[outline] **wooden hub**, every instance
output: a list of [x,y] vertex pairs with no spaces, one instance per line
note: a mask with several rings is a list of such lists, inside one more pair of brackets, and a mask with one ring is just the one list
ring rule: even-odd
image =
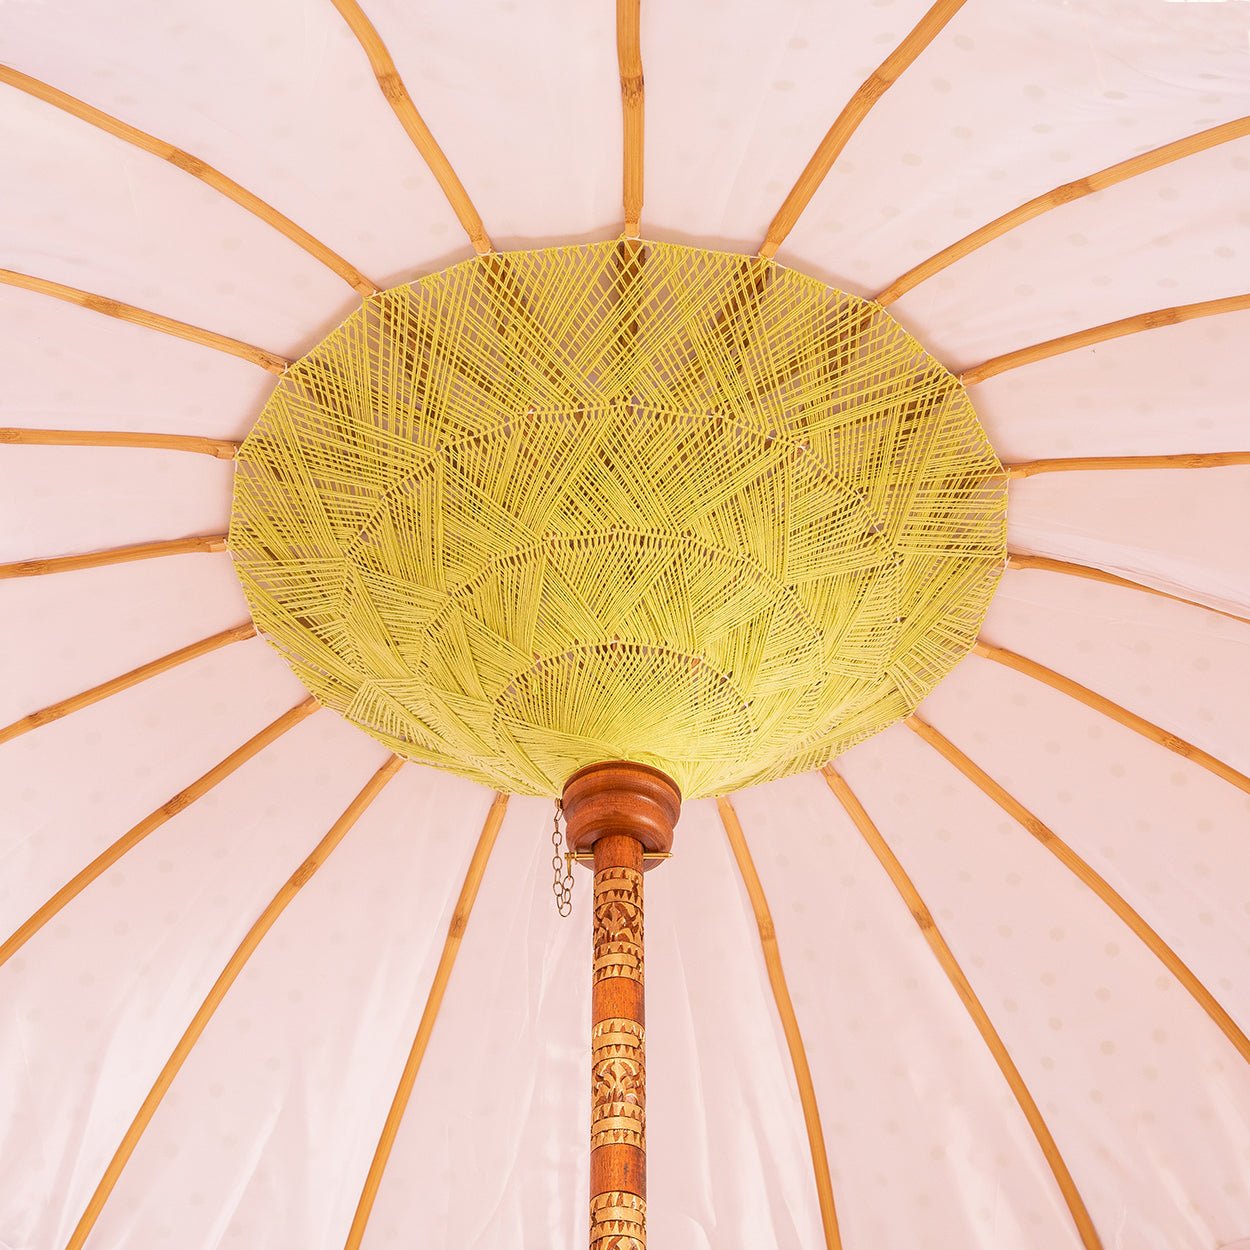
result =
[[668,852],[681,805],[680,790],[664,773],[643,765],[611,761],[581,769],[567,781],[562,799],[570,848],[576,851],[594,850],[594,911],[592,1009],[592,1076],[590,1250],[646,1250],[645,1055],[643,852]]

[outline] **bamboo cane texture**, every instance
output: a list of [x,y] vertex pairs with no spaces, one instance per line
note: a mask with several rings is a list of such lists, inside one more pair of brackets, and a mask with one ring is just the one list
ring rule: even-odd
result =
[[1250,309],[1250,293],[1220,299],[1159,309],[1089,328],[995,357],[963,372],[960,378],[963,385],[970,386],[1009,370],[1082,348],[1132,334],[1165,327],[1200,318]]
[[820,1210],[826,1250],[840,1250],[841,1241],[819,1108],[801,1032],[786,981],[769,906],[736,812],[728,797],[717,797],[718,810],[755,917],[767,973],[787,1044],[800,1096]]
[[45,903],[0,946],[0,967],[49,921],[110,867],[153,832],[205,794],[283,734],[317,710],[319,706],[315,698],[310,698],[285,713],[194,782],[146,817],[102,852]]
[[229,440],[197,436],[138,432],[31,429],[9,427],[0,429],[0,445],[116,447],[182,451],[203,454],[227,461],[234,458],[239,444]]
[[427,1048],[488,861],[507,808],[508,795],[496,793],[472,856],[450,923],[442,952],[415,1037],[369,1168],[345,1244],[345,1250],[359,1250],[385,1170]]
[[644,186],[644,82],[640,43],[640,0],[617,0],[617,49],[623,113],[623,204],[625,216],[625,237],[639,238]]
[[272,899],[228,961],[169,1057],[124,1135],[66,1245],[66,1250],[82,1250],[119,1178],[172,1083],[226,995],[262,941],[295,896],[307,884],[403,764],[403,759],[393,756],[373,776],[340,817]]
[[961,8],[965,0],[937,0],[898,46],[858,89],[836,119],[771,223],[758,254],[771,259],[789,234],[851,137],[872,108],[884,93],[927,47]]
[[1017,570],[1032,570],[1053,572],[1147,593],[1206,610],[1249,625],[1250,618],[1226,611],[1198,601],[1173,594],[1093,567],[1046,557],[1010,552],[1007,561],[1007,568]]
[[144,151],[163,159],[214,189],[281,233],[339,276],[363,296],[375,295],[377,288],[348,262],[272,206],[198,157],[126,123],[52,86],[10,67],[0,65],[0,80]]
[[493,249],[482,222],[459,178],[418,111],[408,92],[384,42],[356,0],[331,0],[357,39],[366,55],[383,94],[406,132],[438,183],[478,254],[489,254]]
[[876,303],[887,306],[927,279],[1011,230],[1055,208],[1220,144],[1250,134],[1250,116],[1218,125],[1136,156],[1093,174],[1055,188],[1002,215],[909,270],[876,296]]
[[227,535],[205,535],[173,540],[160,541],[110,549],[92,553],[35,559],[0,565],[0,579],[48,575],[166,556],[197,553],[217,553],[227,550]]
[[886,872],[896,890],[908,908],[998,1066],[1031,1128],[1055,1179],[1086,1250],[1102,1250],[1100,1240],[1070,1171],[1037,1105],[1015,1063],[968,979],[937,926],[927,905],[902,866],[844,779],[828,764],[821,771],[827,783]]
[[1056,689],[1152,741],[1188,759],[1250,795],[1250,778],[1205,751],[1073,680],[1019,654],[979,641],[973,647],[974,654],[997,662],[1033,678]]
[[34,729],[55,721],[182,664],[232,643],[254,637],[256,633],[254,625],[250,622],[219,633],[196,642],[85,691],[32,713],[0,729],[0,745]]
[[1250,464],[1250,451],[1166,454],[1162,455],[1058,458],[1029,461],[1004,466],[1008,477],[1013,479],[1026,478],[1041,474],[1061,472],[1158,470],[1214,468]]
[[917,735],[936,749],[957,769],[1035,838],[1106,905],[1160,961],[1184,988],[1246,1061],[1250,1063],[1250,1040],[1224,1008],[1181,958],[1146,921],[1088,862],[934,727],[913,714],[905,722]]
[[276,354],[218,333],[197,327],[103,296],[6,269],[0,269],[0,283],[62,300],[95,312],[223,352],[248,361],[278,375],[286,372],[289,362]]

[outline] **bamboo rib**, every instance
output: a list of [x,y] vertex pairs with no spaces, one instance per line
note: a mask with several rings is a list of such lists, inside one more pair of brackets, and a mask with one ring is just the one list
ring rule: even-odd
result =
[[773,219],[758,255],[765,258],[773,257],[794,226],[853,134],[870,110],[885,92],[925,49],[962,7],[965,0],[937,0],[898,46],[858,89],[836,119]]
[[310,698],[285,713],[198,779],[145,818],[107,848],[57,892],[9,937],[0,948],[0,967],[50,920],[108,868],[151,833],[201,797],[288,730],[317,710],[320,706],[315,698]]
[[953,765],[1031,834],[1119,917],[1167,968],[1219,1028],[1246,1061],[1250,1062],[1250,1040],[1218,1001],[1167,943],[1119,893],[1076,852],[937,730],[913,714],[905,722],[915,733],[936,749]]
[[6,427],[0,429],[0,445],[119,447],[185,451],[209,455],[219,459],[228,460],[235,458],[239,444],[232,441],[199,436],[136,432],[30,429]]
[[248,361],[278,375],[285,373],[289,363],[286,359],[264,349],[115,300],[36,277],[0,268],[0,283],[56,298],[96,312],[223,352]]
[[784,974],[770,910],[735,810],[727,797],[717,797],[718,809],[755,916],[770,984],[785,1035],[799,1091],[807,1133],[827,1250],[840,1250],[841,1241],[820,1115],[804,1045]]
[[1111,700],[1064,676],[1036,662],[1011,651],[993,646],[978,640],[972,649],[977,655],[997,662],[1031,677],[1064,693],[1156,743],[1192,761],[1250,795],[1250,778],[1201,749],[1120,706]]
[[508,795],[496,793],[472,857],[449,927],[444,947],[427,999],[423,1014],[368,1172],[345,1245],[345,1250],[359,1250],[384,1172],[426,1050],[488,860],[507,808]]
[[435,177],[478,254],[489,254],[494,250],[480,218],[461,182],[415,106],[384,43],[356,0],[331,0],[357,39],[365,53],[381,89],[407,134]]
[[1005,466],[1009,478],[1026,478],[1040,474],[1059,472],[1141,470],[1190,469],[1222,467],[1250,464],[1250,451],[1241,452],[1191,453],[1143,456],[1079,457],[1035,460]]
[[0,565],[0,579],[46,575],[172,555],[195,553],[218,553],[227,549],[227,535],[205,535],[180,539],[139,544],[80,555],[73,555],[29,560]]
[[1081,348],[1135,333],[1164,327],[1199,318],[1250,309],[1250,293],[1220,299],[1176,306],[1152,311],[1093,327],[1027,347],[990,359],[961,373],[960,380],[964,386],[970,386],[1009,370]]
[[165,1064],[115,1152],[67,1244],[66,1250],[81,1250],[130,1157],[172,1083],[221,1002],[261,942],[293,898],[314,875],[405,761],[393,755],[363,788],[347,809],[272,899],[228,961]]
[[59,702],[32,713],[0,729],[0,745],[32,730],[55,721],[182,664],[232,643],[254,637],[257,631],[251,621],[245,624],[213,635]]
[[1218,125],[1121,162],[1081,179],[1056,187],[995,219],[912,268],[876,296],[875,303],[887,306],[929,278],[1002,235],[1050,210],[1191,155],[1250,134],[1250,116]]
[[1010,552],[1006,563],[1009,569],[1046,571],[1065,574],[1147,593],[1206,610],[1249,625],[1250,619],[1194,600],[1189,599],[1088,566],[1045,557]]
[[843,778],[828,764],[821,769],[826,781],[887,873],[900,896],[904,900],[1011,1089],[1034,1134],[1059,1187],[1086,1250],[1101,1250],[1101,1242],[1075,1183],[1039,1109],[1006,1047],[954,955],[942,936],[926,904],[909,877]]
[[632,239],[640,237],[640,219],[643,200],[644,176],[644,82],[640,43],[640,0],[617,0],[617,45],[623,116],[623,205],[625,213],[625,236]]
[[216,190],[281,233],[334,272],[363,296],[376,295],[378,288],[345,260],[273,207],[201,159],[126,123],[60,90],[10,67],[0,65],[0,80],[138,148],[165,160]]

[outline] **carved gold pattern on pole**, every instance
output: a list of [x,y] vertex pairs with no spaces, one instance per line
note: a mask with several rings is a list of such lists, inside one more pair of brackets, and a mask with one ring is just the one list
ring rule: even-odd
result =
[[594,1025],[592,1032],[592,1110],[591,1141],[592,1149],[606,1145],[629,1145],[645,1151],[645,1030],[638,1021],[626,1019],[607,1019]]
[[608,1192],[593,1196],[590,1207],[591,1219],[590,1250],[646,1250],[645,1219],[647,1202],[639,1195],[628,1192]]

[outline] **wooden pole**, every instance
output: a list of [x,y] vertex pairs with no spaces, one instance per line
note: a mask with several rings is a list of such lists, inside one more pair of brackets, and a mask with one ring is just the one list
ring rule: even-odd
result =
[[643,882],[644,853],[668,853],[681,804],[680,790],[664,773],[639,763],[609,762],[582,768],[567,781],[562,800],[570,849],[575,852],[594,851],[594,911],[592,1015],[590,1250],[646,1250],[645,1041]]

